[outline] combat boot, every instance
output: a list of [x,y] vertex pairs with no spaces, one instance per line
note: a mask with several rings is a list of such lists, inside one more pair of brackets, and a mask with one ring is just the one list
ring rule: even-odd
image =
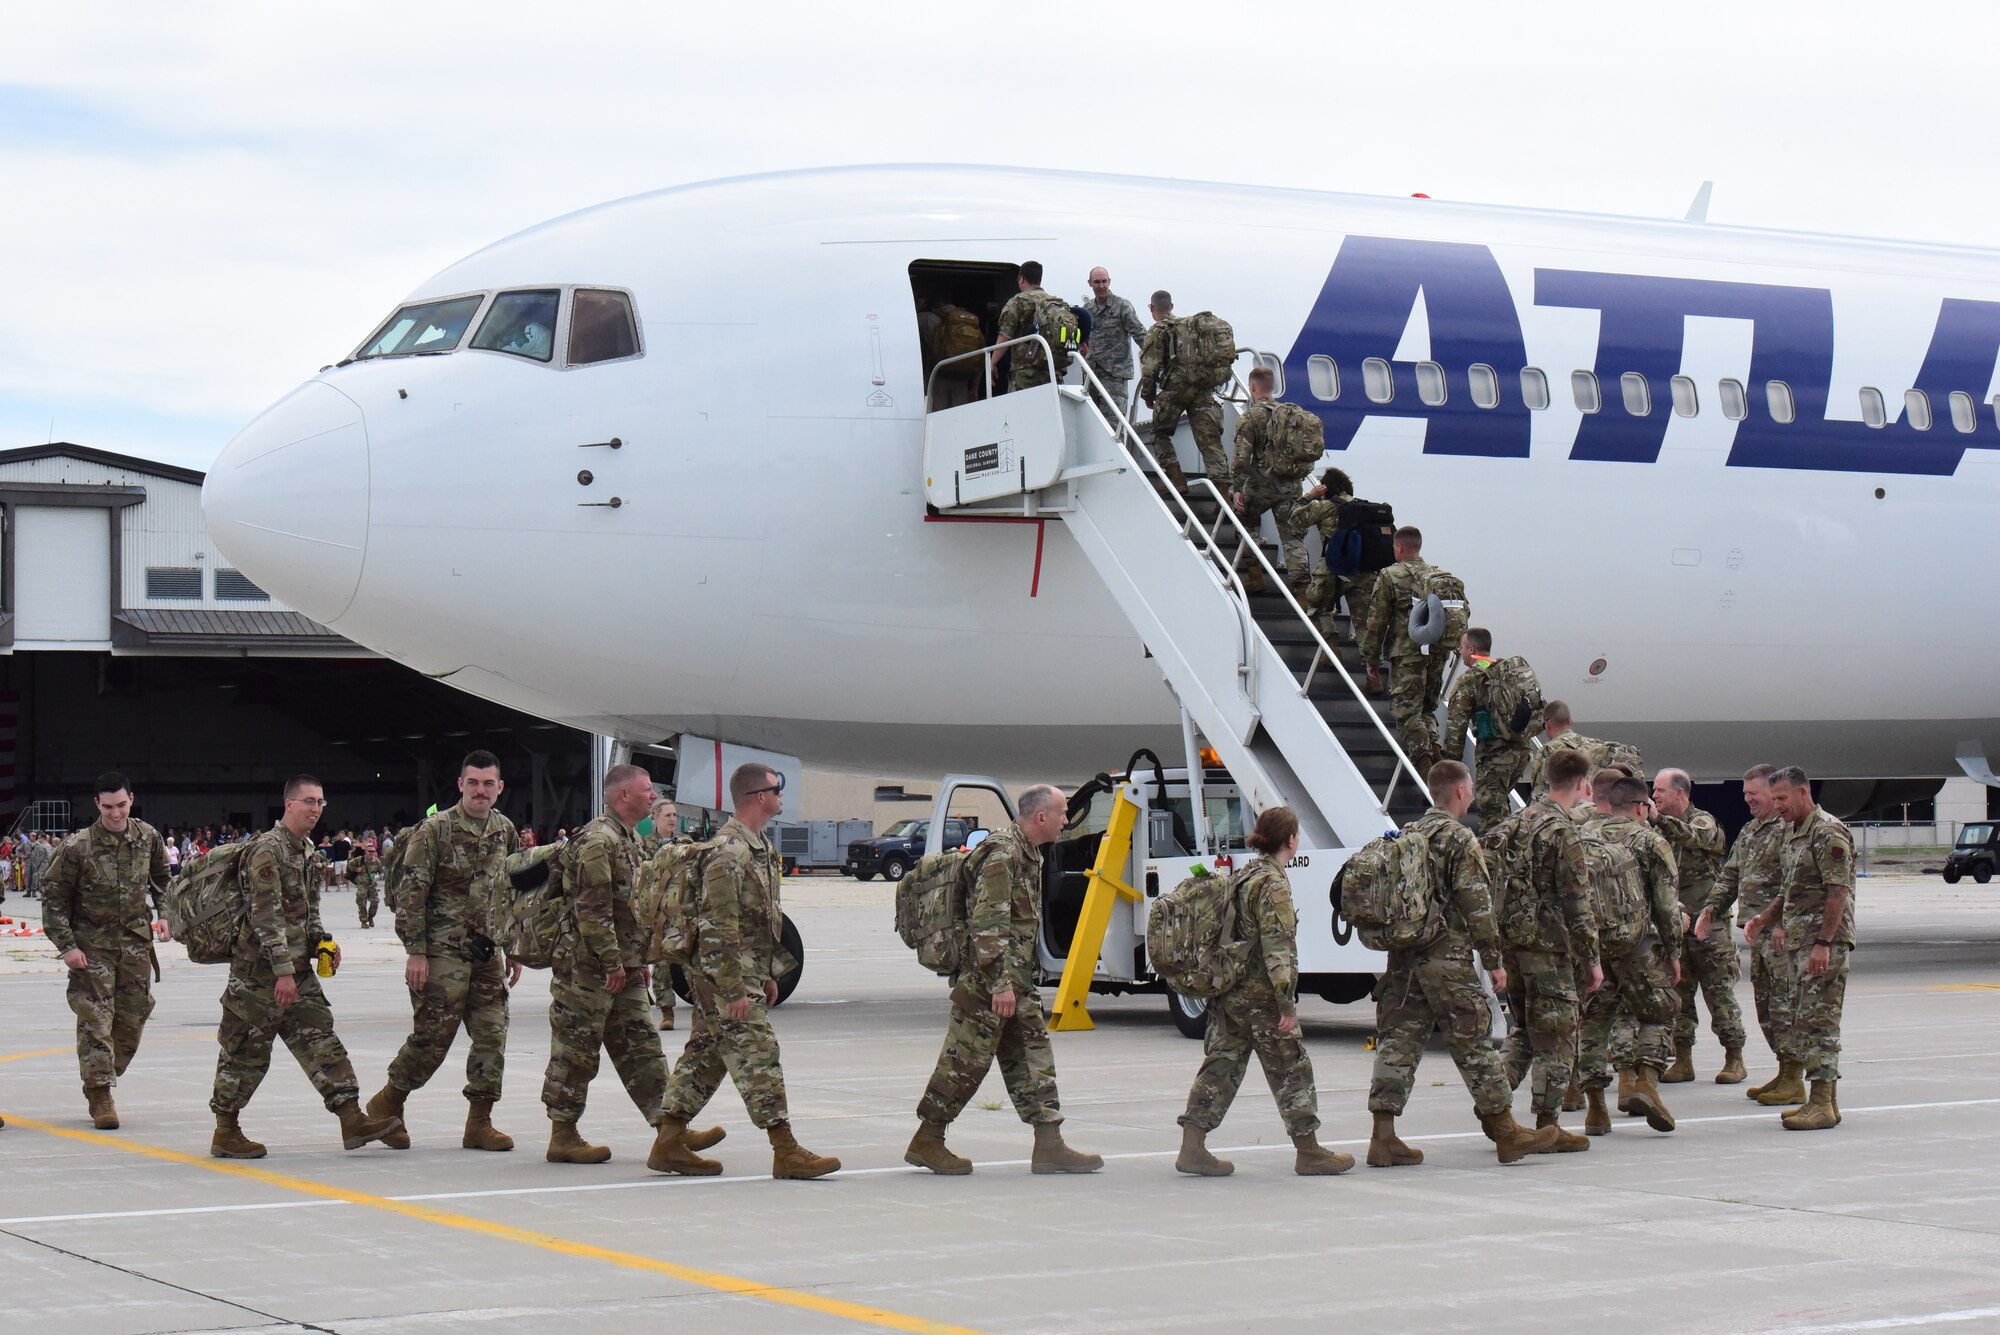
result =
[[1205,1146],[1206,1130],[1193,1124],[1183,1125],[1182,1145],[1174,1166],[1177,1171],[1184,1174],[1207,1177],[1226,1177],[1234,1172],[1233,1162],[1215,1157]]
[[1658,1078],[1661,1083],[1676,1083],[1691,1082],[1695,1076],[1692,1055],[1692,1041],[1683,1042],[1675,1041],[1675,1060]]
[[788,1123],[781,1122],[769,1127],[767,1134],[774,1153],[772,1174],[774,1178],[784,1180],[805,1180],[818,1178],[840,1170],[841,1164],[838,1158],[813,1154],[798,1144]]
[[550,1141],[545,1154],[546,1161],[554,1163],[593,1164],[605,1162],[612,1158],[609,1147],[590,1144],[581,1137],[574,1121],[552,1120]]
[[1584,1126],[1584,1135],[1592,1137],[1602,1136],[1611,1133],[1612,1124],[1605,1098],[1605,1089],[1600,1086],[1591,1088],[1586,1091],[1587,1108]]
[[945,1142],[945,1126],[924,1120],[906,1150],[904,1160],[907,1164],[927,1169],[935,1174],[953,1176],[970,1174],[973,1170],[972,1161],[951,1152]]
[[1295,1173],[1301,1176],[1339,1175],[1348,1171],[1356,1164],[1353,1156],[1324,1147],[1318,1142],[1316,1133],[1309,1132],[1291,1137],[1296,1150]]
[[1753,1101],[1757,1101],[1765,1090],[1779,1083],[1784,1077],[1786,1064],[1782,1058],[1779,1061],[1779,1072],[1771,1080],[1759,1085],[1746,1087],[1745,1096]]
[[1618,1071],[1618,1087],[1615,1105],[1618,1111],[1629,1116],[1637,1116],[1641,1114],[1632,1106],[1631,1097],[1634,1085],[1633,1071],[1629,1068],[1625,1068]]
[[1663,1133],[1675,1130],[1675,1121],[1665,1104],[1658,1088],[1658,1074],[1654,1068],[1642,1065],[1636,1068],[1634,1089],[1632,1097],[1633,1106],[1644,1116],[1652,1129]]
[[1161,465],[1163,474],[1171,486],[1178,492],[1184,495],[1189,491],[1189,482],[1177,459],[1173,459]]
[[[408,1093],[386,1082],[384,1087],[370,1098],[365,1108],[370,1117],[391,1119],[402,1122]],[[398,1150],[408,1150],[412,1142],[404,1126],[384,1137],[381,1142],[387,1147]]]
[[675,1014],[671,1011],[663,1011],[659,1026],[661,1031],[671,1031],[675,1029]]
[[348,1099],[333,1109],[339,1120],[343,1148],[350,1151],[376,1140],[386,1141],[392,1135],[403,1132],[403,1123],[398,1116],[374,1116],[364,1111],[356,1099]]
[[[497,1130],[492,1124],[491,1115],[495,1099],[471,1099],[467,1120],[462,1137],[462,1148],[489,1151],[509,1151],[515,1147],[511,1137]],[[405,1144],[407,1144],[407,1133],[400,1133]],[[394,1144],[393,1140],[385,1140],[385,1144]]]
[[687,1123],[680,1118],[662,1117],[657,1125],[656,1140],[647,1160],[647,1168],[657,1172],[691,1176],[713,1176],[722,1173],[723,1165],[718,1161],[703,1158],[696,1154],[690,1141]]
[[241,1131],[237,1113],[217,1113],[215,1130],[211,1142],[210,1153],[212,1157],[236,1159],[256,1159],[265,1157],[267,1150],[264,1144],[250,1140]]
[[1373,1127],[1365,1161],[1373,1167],[1414,1166],[1423,1162],[1423,1152],[1400,1140],[1395,1131],[1395,1114],[1376,1111],[1373,1115]]
[[1786,1130],[1809,1130],[1830,1129],[1839,1124],[1840,1119],[1835,1100],[1835,1081],[1814,1078],[1808,1100],[1803,1106],[1782,1114],[1781,1121]]
[[1074,1151],[1064,1141],[1058,1123],[1045,1123],[1034,1126],[1034,1147],[1031,1160],[1031,1170],[1034,1174],[1087,1173],[1098,1171],[1104,1165],[1101,1156]]
[[1583,1110],[1586,1105],[1585,1097],[1577,1081],[1574,1077],[1566,1089],[1560,1106],[1562,1111],[1566,1112]]
[[1755,1101],[1764,1106],[1803,1105],[1809,1096],[1803,1080],[1803,1064],[1789,1059],[1781,1059],[1779,1075],[1755,1095]]
[[1536,1131],[1530,1131],[1515,1120],[1510,1109],[1494,1114],[1481,1116],[1480,1121],[1485,1134],[1496,1146],[1498,1161],[1503,1164],[1512,1164],[1529,1155],[1555,1152],[1558,1147],[1557,1137],[1562,1134],[1553,1124]]
[[1726,1048],[1725,1063],[1714,1078],[1716,1084],[1731,1084],[1740,1083],[1747,1078],[1747,1071],[1742,1060],[1742,1049],[1740,1045]]
[[87,1107],[95,1128],[101,1130],[119,1129],[120,1123],[111,1092],[111,1087],[107,1085],[82,1087],[87,1101]]
[[1559,1114],[1555,1111],[1546,1111],[1537,1114],[1537,1131],[1554,1131],[1547,1143],[1549,1148],[1535,1151],[1542,1153],[1566,1153],[1588,1151],[1590,1143],[1585,1137],[1568,1132],[1559,1126]]
[[1268,585],[1261,566],[1257,564],[1247,564],[1241,568],[1240,572],[1245,590],[1250,594],[1261,594],[1267,591]]

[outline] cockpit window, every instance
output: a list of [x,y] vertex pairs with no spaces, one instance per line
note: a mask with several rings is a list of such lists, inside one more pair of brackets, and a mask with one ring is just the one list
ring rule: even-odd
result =
[[629,297],[621,292],[580,288],[574,291],[569,336],[568,363],[576,366],[632,357],[638,352],[636,331]]
[[557,290],[503,291],[495,299],[471,344],[476,349],[500,351],[544,362],[551,361],[554,345],[554,330],[560,294]]
[[399,308],[357,356],[356,360],[390,356],[449,352],[456,348],[483,299],[480,294],[412,304]]

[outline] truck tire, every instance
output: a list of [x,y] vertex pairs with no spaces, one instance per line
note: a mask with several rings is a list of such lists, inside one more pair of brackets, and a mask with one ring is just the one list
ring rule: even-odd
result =
[[872,872],[856,872],[854,874],[856,881],[865,883],[873,880],[876,874]]
[[[780,942],[799,964],[777,980],[778,990],[777,1004],[782,1005],[796,988],[803,974],[804,951],[801,934],[789,916],[781,914]],[[692,993],[683,969],[678,964],[670,966],[670,984],[675,994],[684,1002],[692,1004]]]
[[1957,866],[1947,865],[1942,871],[1942,878],[1948,884],[1956,884],[1961,880],[1962,872]]
[[881,874],[886,881],[892,884],[899,883],[907,873],[908,865],[900,855],[892,855],[883,862],[881,869]]
[[1975,882],[1982,885],[1989,883],[1993,877],[1994,871],[1993,865],[1987,862],[1983,862],[1976,865],[1973,869],[1972,875]]
[[1206,1033],[1208,1004],[1205,1000],[1185,997],[1169,989],[1166,993],[1167,1006],[1175,1026],[1184,1037],[1195,1039],[1203,1039]]
[[1372,997],[1377,979],[1375,975],[1364,973],[1344,973],[1324,976],[1323,983],[1317,994],[1324,1000],[1334,1004],[1352,1004]]

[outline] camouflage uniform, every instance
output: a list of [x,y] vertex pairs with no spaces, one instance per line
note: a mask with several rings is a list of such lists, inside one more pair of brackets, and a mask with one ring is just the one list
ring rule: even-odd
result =
[[1454,684],[1448,702],[1442,758],[1458,760],[1464,755],[1467,732],[1471,731],[1476,740],[1474,772],[1478,813],[1482,828],[1491,828],[1511,814],[1511,794],[1527,758],[1526,736],[1509,739],[1501,738],[1481,700],[1486,674],[1494,660],[1489,657],[1473,655]]
[[[1737,908],[1736,923],[1740,928],[1764,909],[1779,894],[1785,821],[1773,813],[1744,827],[1738,834],[1705,905],[1712,910],[1710,931],[1728,937],[1731,905]],[[1772,1000],[1777,988],[1772,960],[1775,953],[1767,935],[1750,947],[1750,971],[1755,1008],[1760,1028],[1773,1053],[1781,1056],[1779,1036],[1772,1019]]]
[[[917,1109],[920,1120],[942,1127],[954,1120],[976,1092],[997,1057],[1005,1086],[1022,1122],[1054,1125],[1061,1122],[1052,1050],[1035,981],[1042,867],[1042,850],[1030,844],[1017,823],[988,836],[974,854],[979,859],[968,906],[967,962],[953,980],[951,1013],[940,1057]],[[1016,997],[1016,1015],[1004,1019],[990,1008],[993,993],[1011,989]]]
[[1129,399],[1129,387],[1134,374],[1133,345],[1144,341],[1147,328],[1131,302],[1111,293],[1101,300],[1094,296],[1083,304],[1091,320],[1090,350],[1086,361],[1122,414]]
[[[625,1089],[649,1124],[657,1121],[666,1081],[664,1058],[640,973],[649,943],[643,940],[633,901],[640,850],[635,832],[607,810],[574,835],[561,855],[566,859],[570,917],[551,972],[551,1052],[541,1096],[552,1122],[578,1122],[586,1106],[588,1087],[598,1072],[601,1051],[607,1051]],[[621,967],[627,972],[623,989],[614,994],[605,987],[606,975]]]
[[351,855],[349,865],[353,883],[358,916],[362,926],[372,926],[379,911],[381,899],[380,879],[382,866],[380,857],[364,849]]
[[[1663,1072],[1672,1060],[1669,1025],[1678,1007],[1671,970],[1681,934],[1675,861],[1667,841],[1649,826],[1621,817],[1605,816],[1596,828],[1598,858],[1593,870],[1604,986],[1583,1000],[1579,1082],[1586,1088],[1602,1089],[1610,1083],[1614,1069],[1613,1030],[1627,1016],[1635,1025],[1629,1058],[1617,1056],[1616,1068],[1644,1067]],[[1629,898],[1642,902],[1646,916],[1637,922],[1621,919],[1621,902]]]
[[[1803,822],[1788,829],[1783,839],[1780,868],[1780,895],[1784,901],[1779,920],[1786,936],[1782,952],[1790,989],[1782,1009],[1773,997],[1773,1020],[1791,1050],[1780,1053],[1802,1064],[1805,1080],[1838,1081],[1841,1022],[1850,953],[1856,942],[1852,836],[1845,825],[1816,806]],[[1808,960],[1817,940],[1831,940],[1829,968],[1816,979],[1807,973]],[[1836,888],[1848,893],[1840,921],[1829,930],[1823,918],[1827,900]]]
[[42,887],[54,855],[49,844],[40,839],[30,841],[27,856],[27,878],[25,892],[31,897],[42,895]]
[[1440,917],[1439,931],[1430,943],[1416,949],[1392,951],[1376,989],[1378,1043],[1368,1097],[1368,1110],[1400,1117],[1406,1107],[1419,1063],[1434,1029],[1442,1025],[1449,1050],[1481,1118],[1509,1111],[1512,1093],[1503,1056],[1491,1038],[1491,1012],[1472,960],[1475,947],[1487,973],[1501,965],[1502,945],[1493,916],[1493,897],[1479,845],[1469,830],[1448,812],[1434,806],[1405,829],[1404,837],[1425,837],[1432,871],[1432,896]]
[[1253,1050],[1260,1061],[1288,1136],[1314,1135],[1320,1126],[1312,1065],[1296,1026],[1289,1034],[1278,1029],[1282,1015],[1296,1010],[1298,973],[1296,945],[1297,920],[1288,880],[1281,866],[1261,855],[1237,876],[1235,886],[1238,932],[1251,946],[1245,974],[1231,990],[1208,1002],[1203,1061],[1177,1124],[1213,1132],[1223,1120],[1239,1088]]
[[1374,587],[1361,642],[1363,663],[1374,665],[1386,655],[1389,662],[1389,702],[1398,742],[1422,776],[1439,757],[1435,724],[1427,710],[1436,704],[1430,695],[1433,674],[1439,670],[1440,659],[1411,641],[1407,622],[1413,602],[1429,593],[1429,581],[1438,569],[1418,556],[1396,563],[1381,573]]
[[1152,407],[1150,441],[1154,457],[1163,466],[1177,461],[1173,446],[1173,435],[1182,415],[1186,415],[1209,480],[1225,497],[1231,492],[1231,475],[1222,443],[1222,413],[1212,390],[1193,387],[1169,365],[1181,319],[1171,316],[1155,322],[1147,331],[1141,348],[1140,395]]
[[67,970],[67,1002],[76,1016],[77,1050],[83,1085],[108,1088],[127,1069],[140,1043],[144,1025],[156,1005],[152,993],[152,927],[169,875],[163,840],[149,824],[132,818],[123,833],[111,833],[98,822],[64,840],[50,867],[45,881],[43,919],[48,939],[60,955],[79,948],[89,961],[83,970]]
[[1303,597],[1306,593],[1310,566],[1297,513],[1302,501],[1300,480],[1273,477],[1264,468],[1264,456],[1269,447],[1273,417],[1281,405],[1273,398],[1251,404],[1241,416],[1234,437],[1235,455],[1232,471],[1236,489],[1245,497],[1240,519],[1253,537],[1259,536],[1262,517],[1267,511],[1272,515],[1281,543],[1283,567],[1288,584]]
[[[1598,934],[1592,899],[1591,874],[1577,822],[1553,802],[1542,798],[1495,829],[1495,838],[1526,838],[1528,886],[1509,886],[1500,904],[1511,1027],[1504,1051],[1510,1085],[1517,1087],[1533,1070],[1532,1105],[1537,1115],[1557,1113],[1574,1071],[1580,1031],[1578,976],[1599,962]],[[1512,901],[1517,892],[1524,896],[1518,908]]]
[[[210,1109],[217,1114],[240,1114],[268,1072],[274,1038],[283,1040],[331,1112],[358,1097],[356,1076],[344,1046],[334,1032],[332,1011],[313,968],[313,956],[325,934],[320,917],[321,862],[311,844],[279,824],[250,840],[240,859],[248,921],[230,968],[218,1033],[220,1052]],[[285,975],[294,978],[298,1000],[282,1008],[274,995],[276,981]]]
[[[662,1014],[662,1027],[669,1027],[674,1019],[677,998],[672,986],[670,967],[663,963],[654,970],[651,986],[652,1001]],[[668,838],[655,834],[646,841],[649,847],[646,860],[651,861],[663,848],[690,845],[695,841],[685,836]]]
[[1726,1049],[1741,1049],[1746,1037],[1742,1014],[1733,990],[1741,968],[1728,918],[1712,923],[1708,941],[1697,940],[1691,926],[1714,892],[1717,873],[1724,859],[1727,840],[1714,816],[1691,806],[1686,818],[1657,815],[1656,826],[1672,847],[1679,870],[1678,902],[1690,921],[1682,940],[1683,975],[1678,986],[1680,1009],[1675,1019],[1673,1037],[1676,1044],[1693,1044],[1698,1027],[1695,1007],[1697,987],[1705,998],[1714,1034]]
[[[688,978],[694,997],[692,1031],[667,1086],[664,1105],[667,1116],[687,1122],[706,1106],[727,1074],[736,1087],[754,1124],[765,1131],[790,1120],[777,1040],[768,1015],[764,986],[790,972],[799,963],[782,944],[781,857],[770,835],[752,832],[732,817],[718,833],[719,844],[706,858],[695,916],[697,936]],[[750,1011],[744,1020],[730,1019],[725,1008],[738,999],[748,999]]]
[[[1036,333],[1037,306],[1046,294],[1037,285],[1020,292],[1008,300],[1001,312],[996,341],[1002,342]],[[1051,377],[1047,359],[1038,343],[1022,343],[1007,350],[1010,372],[1008,388],[1010,392],[1050,383]]]
[[[388,1069],[388,1084],[406,1093],[422,1088],[441,1066],[462,1022],[470,1040],[464,1096],[471,1101],[500,1099],[508,1021],[506,967],[501,951],[494,944],[492,886],[506,857],[520,848],[512,821],[495,810],[477,821],[456,805],[425,819],[413,831],[399,867],[397,932],[409,956],[428,959],[428,979],[423,990],[410,992],[414,1027]],[[483,959],[474,937],[485,942]]]

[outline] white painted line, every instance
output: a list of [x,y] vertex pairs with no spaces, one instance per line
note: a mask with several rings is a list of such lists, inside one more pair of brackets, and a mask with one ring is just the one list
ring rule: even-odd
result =
[[2000,1316],[2000,1306],[1924,1314],[1880,1318],[1822,1325],[1777,1327],[1758,1332],[1752,1335],[1835,1335],[1842,1332],[1858,1332],[1968,1322]]

